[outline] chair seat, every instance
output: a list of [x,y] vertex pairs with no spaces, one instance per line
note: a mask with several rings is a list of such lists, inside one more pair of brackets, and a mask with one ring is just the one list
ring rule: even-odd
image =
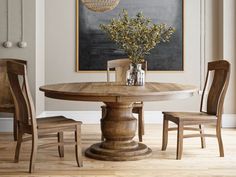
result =
[[185,121],[216,121],[217,119],[218,118],[214,115],[210,115],[206,113],[200,112],[163,112],[163,113],[167,118],[167,120],[169,116],[170,117],[180,120]]
[[74,119],[69,119],[62,116],[54,116],[56,117],[52,117],[38,118],[37,121],[37,128],[39,129],[56,128],[72,126],[80,124],[82,124],[82,122],[73,120]]

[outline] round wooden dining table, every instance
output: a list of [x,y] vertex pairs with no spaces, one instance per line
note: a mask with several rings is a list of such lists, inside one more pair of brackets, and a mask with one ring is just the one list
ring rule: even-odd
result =
[[85,155],[91,158],[102,160],[117,161],[135,160],[142,159],[151,155],[151,149],[147,147],[144,143],[140,143],[133,140],[137,127],[137,120],[132,113],[132,106],[134,102],[149,101],[157,101],[188,98],[193,95],[197,90],[196,86],[173,83],[146,82],[144,86],[128,86],[113,82],[85,82],[83,83],[66,83],[47,85],[40,87],[41,91],[45,92],[45,96],[50,98],[66,100],[100,102],[104,102],[107,107],[106,115],[101,120],[101,130],[105,140],[101,142],[92,145],[86,150]]

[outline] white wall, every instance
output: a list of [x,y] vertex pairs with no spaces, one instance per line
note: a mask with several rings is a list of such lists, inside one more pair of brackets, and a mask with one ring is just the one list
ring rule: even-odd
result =
[[[23,49],[17,48],[16,44],[20,39],[20,0],[8,0],[12,3],[11,8],[11,18],[10,23],[11,27],[10,38],[14,45],[12,48],[6,49],[0,45],[0,58],[7,58],[9,57],[27,59],[28,63],[30,85],[32,93],[36,102],[36,107],[39,113],[44,110],[44,98],[42,93],[38,91],[38,87],[46,82],[48,84],[63,82],[106,81],[106,73],[75,73],[75,0],[25,0],[25,20],[26,24],[25,29],[25,39],[28,43],[28,47]],[[152,72],[147,74],[147,81],[174,82],[193,84],[199,87],[204,79],[204,63],[216,59],[226,58],[232,63],[231,78],[228,92],[226,96],[225,109],[225,113],[230,114],[235,114],[236,110],[235,103],[236,99],[235,88],[235,56],[236,42],[235,38],[236,28],[235,0],[185,0],[185,44],[185,56],[184,63],[185,67],[184,72]],[[160,102],[145,103],[145,111],[158,110],[198,110],[199,106],[199,95],[185,100],[176,100]],[[89,111],[94,110],[100,110],[99,103],[74,102],[58,100],[46,99],[46,110],[51,111],[68,111],[72,110],[77,111],[85,110]],[[6,40],[6,1],[0,1],[0,44]]]
[[44,111],[45,109],[45,100],[44,93],[40,92],[38,88],[43,85],[45,84],[45,0],[36,0],[36,47],[35,70],[36,76],[35,81],[36,89],[35,87],[36,97],[35,105],[36,107],[36,114],[38,115]]
[[32,95],[35,101],[36,105],[37,115],[44,111],[44,97],[42,93],[38,89],[39,85],[44,85],[44,80],[45,76],[44,67],[45,66],[44,62],[45,58],[44,51],[44,15],[44,0],[24,0],[24,20],[25,24],[24,29],[24,39],[27,43],[27,48],[18,48],[16,43],[20,41],[21,33],[21,0],[9,0],[9,22],[10,26],[9,33],[9,39],[14,45],[10,48],[3,48],[2,44],[7,38],[7,20],[6,22],[7,14],[6,1],[1,0],[0,3],[0,58],[17,58],[27,60],[28,64],[28,76]]
[[236,74],[235,70],[236,66],[236,1],[234,0],[219,0],[223,3],[221,7],[223,12],[222,17],[223,17],[222,24],[222,32],[220,35],[221,39],[223,39],[221,51],[222,51],[222,58],[226,59],[227,60],[231,63],[231,75],[230,82],[228,90],[228,94],[226,96],[225,108],[225,112],[233,114],[234,113],[236,113],[236,82],[235,78]]
[[35,69],[35,55],[36,51],[35,44],[36,46],[35,39],[36,31],[35,20],[36,16],[35,11],[35,1],[33,0],[25,0],[25,20],[26,24],[25,29],[25,40],[28,44],[28,48],[18,48],[16,43],[20,41],[21,32],[20,29],[21,29],[20,22],[20,13],[21,15],[20,8],[20,0],[9,1],[9,16],[10,18],[9,23],[10,27],[9,36],[9,40],[13,43],[13,47],[11,48],[4,48],[2,45],[3,42],[7,40],[7,26],[6,28],[7,20],[7,14],[6,1],[1,0],[0,3],[0,58],[20,58],[28,61],[28,69],[30,84],[31,89],[33,97],[35,98],[35,76],[36,78]]
[[236,0],[205,0],[206,7],[207,11],[206,16],[206,48],[205,46],[206,54],[206,62],[216,60],[224,59],[230,62],[231,66],[231,74],[230,81],[225,100],[224,112],[228,114],[236,114],[236,91],[235,93],[236,87],[235,75],[236,55]]
[[[72,82],[95,81],[106,81],[106,73],[76,73],[75,68],[75,0],[51,0],[46,2],[46,50],[46,83],[49,84],[61,82]],[[187,0],[185,3],[185,49],[184,72],[163,72],[147,73],[147,81],[172,82],[176,82],[196,85],[198,88],[200,85],[200,1],[192,0]],[[185,100],[167,101],[163,102],[145,103],[145,110],[186,110],[184,109],[193,110],[198,110],[199,108],[198,100],[200,99],[196,96]],[[100,110],[100,103],[70,102],[50,99],[46,99],[46,110]]]
[[[235,0],[185,0],[185,5],[184,44],[185,51],[184,68],[184,72],[149,72],[147,75],[147,81],[172,82],[186,83],[195,85],[200,88],[205,79],[204,67],[209,61],[221,59],[227,59],[231,64],[231,77],[228,91],[226,96],[225,109],[225,114],[236,114],[236,109],[235,105],[236,99],[235,88],[236,84],[235,79],[235,41],[236,24],[235,7]],[[46,2],[46,84],[62,82],[106,81],[106,77],[105,73],[75,73],[75,0],[68,1],[66,0],[51,0]],[[145,103],[145,110],[199,110],[199,95],[185,100],[176,100],[161,102]],[[73,102],[49,99],[46,99],[46,110],[50,111],[67,110],[79,111],[82,110],[100,110],[100,103]],[[63,68],[57,68],[54,66],[62,66]]]

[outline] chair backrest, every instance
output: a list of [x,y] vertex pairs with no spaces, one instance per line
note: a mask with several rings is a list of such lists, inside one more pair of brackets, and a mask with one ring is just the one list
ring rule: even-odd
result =
[[[115,82],[119,82],[125,84],[126,82],[126,73],[129,68],[129,66],[131,63],[132,62],[128,59],[117,59],[113,60],[108,60],[107,63],[107,82],[111,82],[110,73],[110,69],[115,69]],[[144,61],[140,64],[142,64],[142,69],[145,70],[145,74],[146,76],[147,68],[147,61]]]
[[211,73],[213,74],[212,83],[211,83],[207,99],[207,108],[206,112],[209,114],[218,116],[218,118],[221,118],[223,109],[223,105],[226,92],[228,87],[230,74],[230,63],[224,60],[220,60],[216,61],[210,62],[208,64],[208,69],[205,83],[202,96],[201,105],[201,112],[203,108],[203,101],[207,85],[207,83],[209,79],[209,74]]
[[27,75],[26,65],[17,62],[9,61],[7,63],[7,67],[8,77],[12,94],[14,102],[15,108],[15,112],[18,118],[19,124],[19,130],[28,133],[33,133],[34,130],[36,130],[37,124],[36,125],[35,110],[33,100],[30,92]]
[[13,100],[10,88],[9,81],[7,75],[7,61],[13,61],[25,64],[27,64],[27,62],[23,60],[13,59],[0,59],[0,105],[4,106],[5,105],[14,105]]

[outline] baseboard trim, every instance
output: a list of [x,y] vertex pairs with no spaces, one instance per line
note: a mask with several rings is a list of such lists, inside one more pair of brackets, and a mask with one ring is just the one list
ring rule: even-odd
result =
[[[83,122],[83,124],[99,124],[100,122],[101,115],[101,111],[45,111],[38,116],[40,117],[46,117],[51,116],[62,115],[66,117],[71,118],[75,120],[79,120]],[[145,124],[162,124],[162,115],[161,111],[146,111],[144,112],[145,120]],[[222,127],[227,128],[231,128],[236,127],[236,114],[224,114],[223,116],[222,123]],[[12,132],[13,128],[13,118],[9,117],[10,118],[0,118],[0,132]]]
[[222,127],[225,128],[235,128],[236,126],[236,114],[223,114],[222,119]]
[[0,132],[13,132],[13,117],[11,118],[0,118]]

